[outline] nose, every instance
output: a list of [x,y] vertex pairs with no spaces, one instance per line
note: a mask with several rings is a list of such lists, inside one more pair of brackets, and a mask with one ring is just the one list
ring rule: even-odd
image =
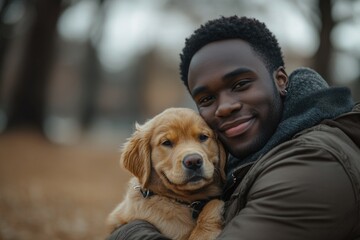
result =
[[234,112],[240,110],[242,107],[242,103],[235,98],[234,100],[234,96],[227,92],[221,92],[223,93],[219,93],[218,100],[218,105],[215,114],[216,117],[226,117],[230,115]]
[[196,170],[202,167],[203,163],[203,161],[202,157],[198,154],[190,154],[186,156],[185,156],[182,162],[186,169]]
[[227,99],[229,100],[225,100],[220,103],[215,113],[215,116],[218,117],[226,117],[230,115],[234,112],[239,110],[240,108],[241,110],[242,104],[239,102],[230,102],[234,100]]

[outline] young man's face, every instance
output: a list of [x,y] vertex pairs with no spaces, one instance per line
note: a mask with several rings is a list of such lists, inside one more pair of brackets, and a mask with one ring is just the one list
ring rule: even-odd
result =
[[208,44],[200,49],[193,57],[190,64],[188,76],[188,87],[201,115],[210,127],[214,130],[229,152],[235,157],[242,158],[261,149],[275,131],[281,117],[282,109],[281,91],[285,89],[287,84],[287,75],[282,67],[273,73],[269,73],[263,60],[252,49],[249,44],[241,40],[224,40]]

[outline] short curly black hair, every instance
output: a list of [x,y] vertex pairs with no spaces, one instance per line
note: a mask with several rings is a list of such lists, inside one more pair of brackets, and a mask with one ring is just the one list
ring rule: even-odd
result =
[[212,42],[230,39],[238,39],[248,42],[253,49],[263,60],[270,74],[281,66],[284,66],[282,51],[276,38],[270,30],[266,26],[265,24],[253,18],[231,16],[229,17],[222,17],[209,21],[196,30],[194,32],[190,37],[185,40],[185,45],[180,56],[180,73],[181,79],[188,89],[188,73],[191,60],[195,53],[204,46]]

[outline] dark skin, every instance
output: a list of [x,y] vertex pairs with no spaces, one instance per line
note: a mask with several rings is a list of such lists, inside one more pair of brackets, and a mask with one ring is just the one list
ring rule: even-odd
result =
[[270,73],[263,60],[252,48],[247,42],[237,39],[232,40],[226,40],[210,43],[199,50],[193,57],[190,64],[188,76],[188,88],[196,104],[200,114],[211,128],[215,131],[230,153],[237,158],[243,158],[261,149],[270,138],[275,131],[278,125],[282,115],[283,105],[282,97],[285,96],[285,92],[288,82],[288,77],[283,67],[279,67],[276,71]]

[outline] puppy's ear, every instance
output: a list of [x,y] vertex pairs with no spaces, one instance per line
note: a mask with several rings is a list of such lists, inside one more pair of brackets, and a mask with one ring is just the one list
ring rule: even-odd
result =
[[122,151],[120,162],[121,166],[129,171],[138,178],[143,188],[146,188],[150,178],[151,166],[151,156],[150,135],[143,124],[143,127],[136,123],[136,130],[133,134],[124,145]]
[[225,183],[227,179],[225,170],[228,154],[227,152],[220,141],[218,140],[217,144],[219,149],[219,159],[220,175],[223,182],[224,183]]

